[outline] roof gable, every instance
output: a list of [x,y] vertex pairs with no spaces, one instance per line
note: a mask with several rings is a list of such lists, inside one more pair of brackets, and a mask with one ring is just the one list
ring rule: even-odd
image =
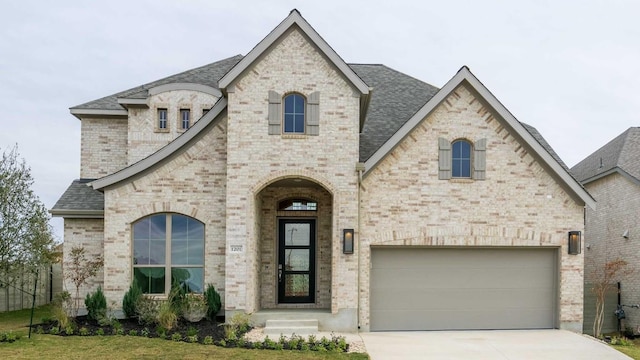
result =
[[96,190],[101,190],[108,187],[129,179],[159,164],[176,152],[186,146],[193,140],[216,119],[225,112],[227,104],[226,98],[220,98],[207,114],[206,114],[191,127],[181,135],[162,148],[145,158],[119,171],[96,180],[89,184]]
[[374,153],[365,163],[365,176],[385,157],[427,116],[433,111],[462,83],[466,83],[484,99],[490,107],[494,109],[499,116],[498,118],[522,143],[530,148],[532,152],[565,189],[575,197],[580,199],[591,208],[595,209],[595,201],[582,186],[569,172],[566,166],[557,156],[556,152],[549,151],[550,147],[546,142],[542,143],[500,103],[498,99],[473,75],[467,67],[463,66],[454,77],[450,80],[380,147]]
[[220,79],[219,83],[220,89],[225,89],[231,85],[243,73],[286,32],[293,26],[297,26],[314,44],[341,73],[344,77],[350,81],[353,86],[359,90],[362,95],[367,95],[370,91],[369,87],[344,61],[314,29],[310,25],[301,15],[295,8],[284,20],[261,41],[240,61]]
[[640,184],[640,142],[640,127],[631,127],[616,137],[574,166],[571,170],[572,174],[580,181],[584,184],[594,181],[613,173],[619,173],[628,178],[636,183]]

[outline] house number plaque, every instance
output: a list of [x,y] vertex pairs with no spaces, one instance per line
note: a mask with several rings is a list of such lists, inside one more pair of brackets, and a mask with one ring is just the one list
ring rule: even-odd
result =
[[243,245],[230,245],[230,253],[240,253],[244,252],[244,250]]

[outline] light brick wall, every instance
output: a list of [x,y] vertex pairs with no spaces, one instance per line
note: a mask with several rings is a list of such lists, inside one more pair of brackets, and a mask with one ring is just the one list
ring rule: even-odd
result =
[[[602,271],[606,262],[619,258],[629,262],[627,269],[635,272],[626,276],[619,276],[616,280],[621,282],[622,292],[621,303],[626,304],[640,304],[640,247],[638,243],[640,239],[640,223],[638,219],[638,212],[640,208],[640,187],[624,176],[618,173],[614,173],[603,178],[587,184],[586,188],[590,192],[597,202],[597,210],[587,209],[586,218],[586,228],[585,232],[588,237],[585,241],[585,246],[589,243],[590,249],[585,249],[585,283],[591,283],[596,282],[598,278],[602,279]],[[636,333],[640,333],[640,309],[625,308],[626,317],[625,325],[633,328]],[[629,229],[629,238],[625,239],[622,235]],[[595,303],[590,303],[584,306],[595,307]],[[606,317],[615,315],[606,312]],[[584,291],[592,291],[589,287]]]
[[[184,132],[181,128],[180,109],[190,109],[191,115],[191,127],[203,116],[203,109],[210,109],[217,100],[215,96],[196,91],[184,90],[173,90],[154,95],[149,98],[149,109],[133,108],[129,109],[128,136],[127,146],[128,150],[127,164],[130,165],[150,155],[173,140]],[[167,129],[159,129],[157,112],[159,108],[167,108]]]
[[[583,229],[583,207],[570,198],[556,182],[478,99],[465,86],[460,86],[364,179],[362,194],[362,219],[359,237],[360,265],[360,324],[362,329],[369,329],[369,292],[370,246],[379,245],[422,246],[542,246],[559,248],[559,265],[560,273],[558,291],[559,327],[582,331],[582,276],[583,256],[567,256],[567,231]],[[444,137],[451,141],[460,138],[472,140],[487,138],[486,163],[487,161],[486,181],[438,179],[438,137]]]
[[[334,313],[343,308],[357,308],[356,277],[356,256],[343,256],[339,248],[342,228],[355,228],[357,220],[357,180],[355,165],[358,160],[358,137],[359,97],[351,86],[300,32],[294,28],[285,34],[280,41],[230,87],[228,102],[229,129],[228,133],[227,238],[228,245],[243,245],[244,253],[228,253],[226,269],[227,311],[238,310],[253,312],[259,310],[259,293],[257,285],[259,277],[258,241],[260,234],[255,207],[259,202],[255,197],[264,187],[281,178],[304,178],[320,184],[333,195],[331,233],[333,270],[331,308]],[[268,135],[268,94],[270,90],[283,94],[296,91],[306,96],[317,90],[320,94],[320,117],[319,136],[298,135],[294,136]]]
[[80,178],[93,179],[105,176],[124,168],[127,164],[127,120],[116,118],[83,118],[81,124],[81,163]]
[[[86,258],[92,260],[99,256],[104,256],[103,247],[104,231],[104,223],[103,219],[74,219],[66,218],[64,222],[63,264],[63,272],[70,260],[70,252],[75,247],[83,247],[86,251]],[[103,270],[101,269],[95,276],[89,279],[87,285],[80,288],[79,297],[80,307],[84,309],[84,299],[88,293],[95,291],[98,286],[103,286],[104,280]],[[76,286],[68,279],[63,279],[63,289],[67,291],[75,298],[76,294]],[[107,302],[109,306],[113,298],[107,296]],[[67,276],[68,272],[63,274]]]
[[105,231],[104,252],[109,255],[105,260],[105,294],[110,298],[121,300],[131,283],[132,265],[132,240],[131,227],[134,222],[143,217],[154,214],[171,212],[191,216],[205,224],[205,284],[213,283],[224,301],[225,216],[226,156],[226,118],[210,125],[196,142],[182,150],[161,166],[128,182],[105,191]]

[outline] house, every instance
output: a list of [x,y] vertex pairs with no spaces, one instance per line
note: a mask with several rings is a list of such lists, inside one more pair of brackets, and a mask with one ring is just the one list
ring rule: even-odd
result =
[[198,292],[210,282],[223,294],[225,314],[250,313],[256,325],[277,318],[313,318],[323,331],[559,328],[582,331],[583,254],[568,254],[568,232],[583,230],[583,209],[596,204],[535,129],[518,121],[465,66],[440,89],[380,64],[347,64],[295,9],[245,56],[235,56],[71,108],[71,113],[81,120],[81,173],[50,212],[65,219],[65,250],[80,245],[105,259],[104,269],[91,286],[102,285],[109,301],[120,301],[135,276],[148,294],[166,295],[173,277]]
[[[621,304],[640,304],[640,278],[637,274],[640,270],[637,266],[640,262],[640,248],[637,243],[640,238],[640,223],[638,219],[638,209],[640,209],[640,127],[631,127],[574,166],[571,171],[597,201],[598,205],[597,209],[587,209],[585,231],[587,235],[585,258],[585,296],[590,292],[591,285],[599,279],[606,263],[618,258],[628,261],[628,270],[636,270],[632,276],[624,276],[614,280],[621,281]],[[603,332],[617,331],[617,320],[614,313],[618,301],[615,293],[606,305]],[[624,308],[626,317],[625,324],[638,334],[640,325],[640,309]],[[595,298],[587,296],[585,302],[585,318],[595,311]],[[592,324],[585,323],[585,332],[589,331]]]

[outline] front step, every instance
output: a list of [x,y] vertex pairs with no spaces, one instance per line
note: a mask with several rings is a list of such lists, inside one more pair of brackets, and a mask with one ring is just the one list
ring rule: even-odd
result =
[[318,319],[300,319],[298,320],[267,320],[264,329],[264,334],[269,335],[283,335],[288,336],[295,333],[297,335],[310,335],[318,332]]

